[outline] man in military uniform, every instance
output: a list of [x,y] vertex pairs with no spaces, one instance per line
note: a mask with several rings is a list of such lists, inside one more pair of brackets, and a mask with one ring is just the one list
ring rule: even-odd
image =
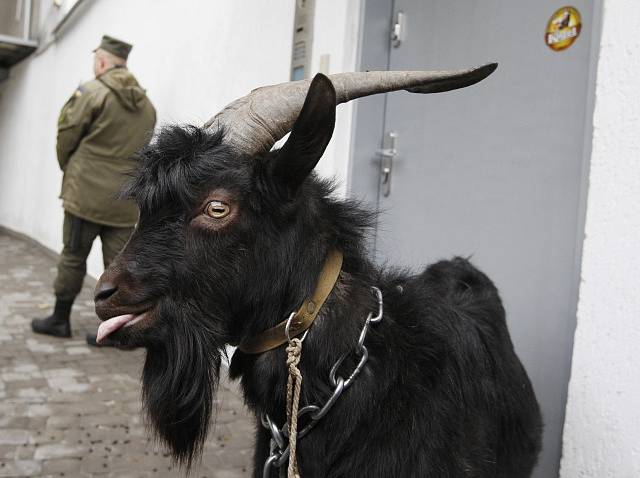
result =
[[[58,123],[57,146],[57,159],[64,174],[61,194],[64,210],[63,239],[64,246],[59,260],[57,276],[54,283],[56,302],[53,314],[46,318],[32,320],[32,331],[59,337],[71,337],[69,318],[73,302],[81,289],[86,270],[86,261],[95,238],[100,235],[105,268],[125,245],[138,218],[137,208],[132,201],[117,198],[129,172],[135,167],[134,153],[150,140],[156,121],[155,109],[135,78],[128,70],[126,64],[132,45],[105,35],[94,53],[94,67],[95,79],[81,85],[62,108]],[[95,346],[95,335],[89,334],[86,340]]]

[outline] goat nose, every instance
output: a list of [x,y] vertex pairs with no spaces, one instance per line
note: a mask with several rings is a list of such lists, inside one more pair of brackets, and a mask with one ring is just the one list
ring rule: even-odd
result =
[[94,296],[94,301],[96,302],[100,300],[106,300],[115,293],[118,289],[118,287],[112,283],[108,281],[101,281],[97,284]]

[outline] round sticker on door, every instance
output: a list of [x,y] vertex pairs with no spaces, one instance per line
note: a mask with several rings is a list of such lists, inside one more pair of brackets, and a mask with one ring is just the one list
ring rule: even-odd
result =
[[556,51],[564,50],[570,47],[578,37],[582,28],[581,20],[581,16],[577,9],[573,7],[563,7],[556,11],[550,19],[547,25],[545,37],[546,44],[552,49]]

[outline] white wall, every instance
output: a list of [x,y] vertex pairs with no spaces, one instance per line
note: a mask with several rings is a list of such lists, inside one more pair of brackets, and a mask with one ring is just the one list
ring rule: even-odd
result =
[[[55,251],[61,248],[62,209],[58,198],[61,176],[55,157],[56,122],[59,110],[78,84],[92,77],[92,51],[104,32],[135,44],[128,64],[157,107],[159,123],[189,123],[200,125],[229,102],[258,86],[287,81],[289,76],[294,7],[294,0],[263,2],[252,0],[192,0],[177,2],[170,0],[105,0],[91,2],[79,18],[68,27],[63,36],[40,55],[31,57],[11,70],[11,78],[0,86],[0,224],[29,235]],[[320,54],[330,54],[330,73],[354,70],[356,59],[359,1],[316,0],[312,69],[318,70]],[[320,172],[345,182],[350,141],[351,107],[340,107],[335,136],[318,168]],[[89,261],[89,272],[96,276],[102,272],[101,257],[97,241]]]
[[636,478],[640,476],[640,370],[639,366],[640,338],[640,39],[640,3],[636,0],[606,0],[596,89],[593,146],[578,315],[564,434],[563,457],[561,467],[561,478]]

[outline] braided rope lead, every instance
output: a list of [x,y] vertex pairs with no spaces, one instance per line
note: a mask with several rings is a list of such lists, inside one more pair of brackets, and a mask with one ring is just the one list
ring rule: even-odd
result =
[[302,350],[302,341],[297,338],[291,339],[286,349],[287,355],[287,365],[289,373],[287,384],[287,417],[289,440],[289,451],[288,478],[300,478],[297,465],[296,453],[297,425],[298,411],[302,380],[302,376],[298,366]]

